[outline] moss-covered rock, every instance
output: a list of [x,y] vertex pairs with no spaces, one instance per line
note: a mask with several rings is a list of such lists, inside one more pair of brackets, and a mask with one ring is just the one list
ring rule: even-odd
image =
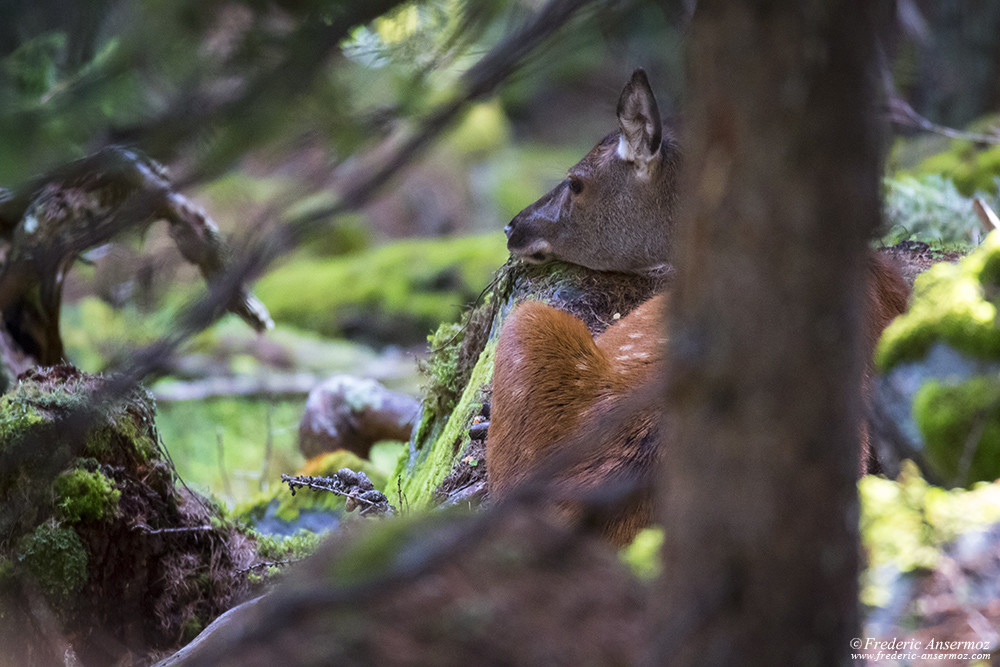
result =
[[[84,664],[133,663],[178,646],[185,636],[227,609],[250,586],[247,577],[236,573],[255,558],[253,542],[223,516],[219,507],[194,495],[180,484],[158,441],[152,398],[141,388],[121,394],[112,381],[80,372],[69,365],[29,371],[0,400],[0,564],[0,608],[5,611],[0,627],[0,663],[16,657],[19,664],[49,664],[78,659]],[[65,646],[52,646],[51,633],[41,636],[38,629],[52,624],[40,615],[39,591],[59,628],[52,628],[71,642]]]
[[1000,359],[1000,328],[997,321],[997,306],[1000,301],[1000,233],[994,232],[973,252],[956,264],[942,262],[935,265],[917,278],[909,311],[894,321],[885,331],[876,352],[876,362],[884,372],[903,361],[921,359],[935,342],[942,342],[972,357],[983,359]]
[[[421,418],[411,440],[409,457],[403,460],[384,491],[392,499],[402,490],[400,505],[403,510],[428,508],[467,491],[481,498],[487,469],[478,455],[471,455],[469,429],[476,420],[487,419],[496,342],[504,319],[516,304],[529,299],[543,300],[577,315],[596,334],[662,288],[667,280],[665,275],[641,276],[596,272],[574,265],[558,263],[535,266],[510,261],[499,269],[477,305],[465,313],[459,325],[444,324],[431,336],[432,354],[426,369],[428,380]],[[461,481],[461,488],[441,487],[445,478]]]
[[939,263],[917,278],[910,310],[887,328],[876,351],[876,362],[886,376],[876,385],[879,402],[898,429],[901,441],[931,480],[947,486],[968,486],[978,481],[991,481],[1000,477],[1000,383],[996,379],[1000,366],[1000,322],[997,309],[1000,304],[1000,233],[993,231],[977,249],[956,264]]
[[275,320],[334,337],[346,337],[378,344],[410,344],[421,341],[441,320],[456,317],[463,305],[474,300],[506,253],[504,237],[498,234],[469,237],[398,242],[341,258],[326,259],[300,253],[262,279],[257,286],[257,293],[268,305]]

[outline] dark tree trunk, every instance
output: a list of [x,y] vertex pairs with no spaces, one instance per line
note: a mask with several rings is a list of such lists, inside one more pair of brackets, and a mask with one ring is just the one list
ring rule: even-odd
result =
[[862,283],[866,240],[878,224],[878,145],[874,109],[878,92],[873,74],[875,19],[862,1],[802,2],[699,0],[691,30],[685,211],[678,225],[677,286],[670,337],[671,376],[667,393],[673,445],[664,458],[661,506],[666,531],[663,630],[658,636],[656,661],[664,664],[773,665],[837,664],[847,662],[851,637],[857,636],[857,473],[862,361],[859,355]]

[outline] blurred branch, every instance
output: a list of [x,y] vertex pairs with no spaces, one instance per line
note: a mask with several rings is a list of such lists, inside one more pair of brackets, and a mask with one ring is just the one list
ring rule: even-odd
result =
[[976,197],[973,201],[973,207],[975,212],[979,218],[984,228],[989,232],[1000,228],[1000,218],[992,208],[986,203],[984,199],[980,197]]
[[[221,313],[221,306],[232,302],[241,292],[246,281],[266,269],[275,259],[296,246],[308,235],[326,228],[331,218],[356,209],[369,201],[444,130],[470,103],[491,93],[523,64],[524,60],[593,0],[550,0],[545,6],[491,50],[463,76],[458,93],[426,117],[413,134],[378,167],[343,193],[338,204],[300,217],[268,234],[250,247],[224,271],[216,274],[206,295],[188,306],[179,317],[173,330],[147,346],[135,349],[119,369],[95,390],[87,406],[67,415],[59,426],[69,432],[86,432],[102,411],[125,396],[144,379],[160,370],[180,345],[215,321]],[[45,433],[39,437],[38,447],[43,447],[52,434]],[[345,22],[336,23],[346,32]],[[178,108],[174,113],[185,113]]]
[[[114,133],[113,140],[117,142],[136,143],[152,154],[161,155],[176,153],[183,143],[203,135],[206,128],[223,126],[249,118],[254,122],[245,128],[249,131],[261,131],[267,122],[264,106],[279,106],[281,114],[290,110],[283,103],[294,100],[299,93],[310,88],[333,54],[339,53],[341,44],[356,26],[367,24],[402,4],[404,0],[368,0],[364,2],[342,3],[337,5],[337,15],[328,22],[312,17],[281,37],[278,46],[283,47],[284,53],[278,62],[237,87],[229,94],[220,93],[213,81],[193,81],[157,116],[138,126],[120,129]],[[226,164],[205,164],[204,159],[197,169],[182,180],[184,184],[203,179],[223,168]],[[231,61],[217,69],[224,71]],[[233,59],[240,57],[238,48]]]
[[994,134],[986,134],[964,131],[944,126],[933,122],[921,115],[907,102],[897,95],[890,94],[887,103],[887,111],[890,122],[900,125],[914,128],[951,138],[972,141],[977,143],[1000,144],[1000,132],[994,130]]
[[[0,308],[6,329],[22,349],[44,366],[61,362],[63,352],[59,326],[62,284],[66,271],[80,254],[129,230],[142,229],[158,219],[169,223],[169,232],[183,258],[197,266],[209,285],[226,270],[228,252],[214,223],[205,211],[174,190],[161,165],[135,152],[112,146],[94,155],[56,169],[50,174],[34,181],[0,201],[0,236],[11,241],[0,275]],[[266,309],[243,282],[235,287],[230,298],[218,306],[234,313],[259,332],[274,326]]]

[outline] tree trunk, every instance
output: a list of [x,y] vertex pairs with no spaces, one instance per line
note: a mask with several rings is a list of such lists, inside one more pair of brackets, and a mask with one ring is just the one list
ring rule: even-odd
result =
[[667,394],[671,449],[665,454],[660,508],[666,529],[663,631],[658,635],[655,662],[665,664],[835,664],[847,662],[851,638],[857,636],[857,472],[862,362],[859,352],[865,242],[878,223],[878,147],[874,108],[878,90],[871,72],[875,22],[867,3],[857,1],[803,2],[700,0],[691,27],[685,212],[678,224],[677,288],[669,342],[671,369]]

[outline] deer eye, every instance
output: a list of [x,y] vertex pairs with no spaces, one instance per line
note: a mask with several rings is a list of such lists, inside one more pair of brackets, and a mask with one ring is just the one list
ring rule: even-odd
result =
[[582,181],[578,178],[574,177],[569,177],[569,187],[572,193],[576,194],[580,194],[582,192],[584,185]]

